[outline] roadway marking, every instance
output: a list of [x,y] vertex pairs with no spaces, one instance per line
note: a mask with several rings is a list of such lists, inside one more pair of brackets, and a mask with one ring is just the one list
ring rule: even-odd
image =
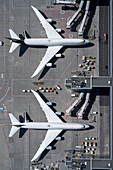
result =
[[65,51],[68,55],[68,49],[67,49]]
[[10,87],[8,87],[8,89],[6,93],[0,101],[1,102],[2,102],[4,98],[5,98],[8,93],[10,89]]
[[4,43],[4,45],[11,45],[13,43]]
[[11,126],[8,124],[0,124],[0,126]]
[[57,17],[56,19],[56,24],[57,22]]
[[[11,154],[8,143],[4,129],[3,125],[2,127],[1,125],[4,135],[4,136],[6,143],[9,153],[10,158],[11,160],[12,170],[13,170],[13,161],[11,155]],[[2,125],[1,119],[0,117],[0,122]]]
[[16,70],[22,68],[23,68],[23,67],[28,65],[31,64],[38,62],[39,64],[40,60],[35,60],[28,63],[23,64],[25,65],[17,66],[18,67],[14,66],[14,68],[9,71],[12,71]]
[[16,145],[17,151],[20,161],[21,166],[22,168],[22,158],[21,155],[23,155],[19,153],[18,148],[15,137],[14,139],[15,145]]

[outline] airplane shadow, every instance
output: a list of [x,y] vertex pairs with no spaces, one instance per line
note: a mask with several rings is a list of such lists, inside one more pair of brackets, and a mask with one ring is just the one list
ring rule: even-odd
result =
[[[54,56],[49,62],[52,63],[52,67],[49,67],[45,66],[38,79],[39,80],[44,77],[47,72],[52,68],[56,68],[57,67],[54,63],[59,59],[61,59],[65,57],[63,54],[61,58],[58,58]],[[68,48],[64,47],[57,53],[61,53],[61,54]]]
[[109,2],[111,1],[100,0],[99,1],[97,0],[96,0],[96,6],[109,6]]
[[94,104],[96,97],[96,91],[93,89],[90,95],[90,101],[88,107],[86,109],[84,114],[83,115],[83,120],[88,120],[88,116],[92,107],[93,103]]
[[[24,134],[25,134],[28,129],[20,128],[19,133],[19,138],[22,138]],[[33,121],[30,117],[28,113],[26,111],[26,120],[30,122],[34,122]],[[21,115],[19,115],[19,120],[22,124],[23,123],[25,122],[25,118]]]
[[88,21],[85,27],[83,34],[83,38],[87,39],[88,38],[88,34],[91,27],[92,21],[95,14],[96,8],[96,1],[91,1],[90,5],[90,9],[88,15],[89,16]]
[[[50,143],[50,146],[53,146],[52,150],[55,150],[57,148],[54,146],[57,142],[61,142],[63,140],[66,140],[64,139],[66,138],[62,137],[66,131],[67,130],[63,131],[60,133],[60,135],[62,139],[62,140],[60,141],[58,141],[54,140],[54,141]],[[49,150],[45,149],[43,153],[41,155],[37,162],[41,161],[44,157],[48,154]],[[95,128],[93,127],[95,126],[89,125],[89,128],[87,130],[91,130]],[[84,131],[85,130],[86,131],[86,129],[82,129],[80,130],[76,130],[79,131]]]
[[[86,48],[94,46],[94,45],[91,41],[89,44],[78,46],[66,46],[62,48],[59,52],[59,53],[63,53],[67,48]],[[45,76],[45,75],[49,70],[50,69],[52,68],[52,67],[49,67],[45,66],[38,79],[39,80]],[[49,62],[53,64],[53,67],[54,69],[56,66],[54,64],[59,58],[53,57]],[[62,57],[60,59],[65,57],[63,54]]]
[[[46,97],[41,93],[38,91],[38,92],[41,97],[45,102],[50,102],[46,99],[48,98],[44,98]],[[53,111],[53,112],[57,112],[57,111],[53,106],[56,106],[56,103],[52,103],[52,106],[49,106]],[[63,122],[67,122],[62,118],[62,115],[64,115],[63,111],[62,113],[61,111],[61,115],[57,115]]]
[[[55,30],[56,28],[54,24],[56,24],[56,21],[51,21],[53,22],[48,24],[52,25],[52,26]],[[43,15],[45,19],[48,19],[46,15],[41,11],[39,10],[42,15]],[[60,37],[63,37],[62,33],[64,33],[63,29],[61,33],[58,33],[62,36]]]
[[[48,62],[51,62],[52,63],[52,67],[49,67],[45,66],[38,79],[39,80],[44,77],[47,72],[48,72],[50,68],[56,68],[56,65],[54,63],[60,58],[54,57]],[[26,51],[28,48],[42,48],[40,47],[45,48],[46,48],[48,47],[39,46],[41,47],[32,46],[28,46],[23,43],[20,45],[20,48],[19,57],[23,57],[22,56]],[[68,47],[64,47],[58,52],[62,54],[67,48],[85,48],[94,46],[94,44],[92,43],[88,43],[90,44],[84,45],[86,46],[82,45],[80,47],[76,46],[78,47],[74,46],[75,47],[72,46]],[[62,57],[60,59],[64,58],[66,56],[62,55]]]
[[62,10],[67,11],[65,10],[69,10],[74,11],[78,9],[76,6],[70,6],[64,5],[63,7],[62,5]]
[[22,43],[21,42],[19,53],[19,57],[22,57],[25,52],[27,51],[28,47],[26,44]]
[[79,16],[79,18],[75,21],[74,21],[71,27],[71,31],[73,32],[77,32],[77,27],[81,22],[83,18],[83,15]]
[[[25,44],[23,43],[20,44],[19,57],[23,57],[22,56],[26,51],[28,48],[29,47]],[[19,34],[19,38],[22,40],[26,39],[25,38],[22,34]],[[27,31],[26,33],[28,34]]]
[[[93,89],[90,95],[90,99],[89,104],[86,109],[84,114],[83,115],[83,120],[88,120],[88,116],[92,107],[93,103],[94,104],[96,97],[97,93],[96,95],[96,89]],[[71,113],[71,117],[76,117],[77,115],[76,114],[83,105],[85,100],[84,98],[74,109]]]
[[76,106],[74,108],[71,112],[71,117],[77,117],[76,113],[77,113],[84,103],[84,100],[80,100],[82,101]]
[[97,0],[94,1],[92,0],[90,2],[90,7],[88,15],[89,17],[88,21],[84,30],[83,37],[83,38],[87,39],[88,37],[89,29],[90,31],[92,21],[96,11],[96,6],[109,6],[109,1]]
[[[96,97],[96,90],[93,89],[92,91],[94,92],[91,92],[90,97],[91,98],[88,106],[86,109],[84,114],[83,115],[83,120],[88,120],[88,115],[91,109]],[[85,100],[84,98],[74,109],[75,110],[71,111],[71,117],[77,117],[76,113],[77,115],[77,113],[83,105]]]
[[[62,142],[64,139],[64,137],[62,137],[66,131],[62,131],[58,136],[61,136],[61,139],[63,140],[59,141],[55,140],[50,143],[50,146],[52,146],[52,150],[55,150],[56,148],[54,145],[58,142]],[[45,149],[38,160],[38,163],[40,161],[48,154],[49,150]]]

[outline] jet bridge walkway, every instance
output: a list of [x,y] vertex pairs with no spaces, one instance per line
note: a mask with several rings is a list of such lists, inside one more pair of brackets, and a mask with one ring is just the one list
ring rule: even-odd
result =
[[75,5],[76,4],[76,0],[71,1],[59,0],[54,0],[54,4],[56,4],[61,5],[59,4],[68,5]]
[[[81,119],[82,119],[82,118],[84,111],[86,108],[88,104],[90,97],[91,90],[87,90],[85,101],[81,109],[78,113],[78,118]],[[66,115],[69,116],[71,111],[83,98],[85,94],[85,90],[81,92],[79,97],[66,111]]]
[[79,7],[79,8],[69,21],[67,23],[67,27],[65,28],[69,28],[67,29],[71,28],[71,25],[75,18],[77,17],[81,10],[83,6],[84,2],[84,0],[81,0]]
[[82,91],[80,94],[79,98],[66,110],[66,115],[70,115],[70,112],[74,107],[75,106],[81,101],[84,96],[85,92],[86,91]]
[[89,101],[90,95],[91,90],[87,90],[87,92],[85,102],[82,107],[79,113],[78,114],[78,118],[81,119],[82,119],[82,117],[83,113],[86,108]]
[[87,0],[85,11],[85,14],[80,27],[79,32],[78,34],[80,35],[78,36],[82,36],[83,34],[83,28],[87,17],[90,3],[90,0]]

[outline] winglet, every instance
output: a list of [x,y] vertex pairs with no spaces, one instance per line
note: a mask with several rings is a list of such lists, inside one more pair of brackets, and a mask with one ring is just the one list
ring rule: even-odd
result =
[[38,158],[36,154],[35,154],[31,161],[32,162],[36,160]]
[[38,73],[37,70],[36,70],[31,77],[31,78],[35,77]]
[[37,12],[35,11],[39,10],[33,6],[31,6],[35,13]]

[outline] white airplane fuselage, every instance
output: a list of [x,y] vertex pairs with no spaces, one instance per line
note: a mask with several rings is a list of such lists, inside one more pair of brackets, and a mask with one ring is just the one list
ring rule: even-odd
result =
[[49,122],[29,122],[25,123],[13,124],[13,126],[17,126],[17,127],[19,126],[20,128],[29,129],[44,130],[76,130],[85,129],[89,128],[89,125],[76,123],[61,123],[55,122],[49,123],[51,122],[47,123]]
[[62,38],[56,38],[58,39],[52,38],[53,39],[47,38],[27,38],[29,39],[25,39],[24,42],[26,45],[31,46],[79,46],[88,44],[89,42],[88,40],[78,39],[64,38],[66,39]]

